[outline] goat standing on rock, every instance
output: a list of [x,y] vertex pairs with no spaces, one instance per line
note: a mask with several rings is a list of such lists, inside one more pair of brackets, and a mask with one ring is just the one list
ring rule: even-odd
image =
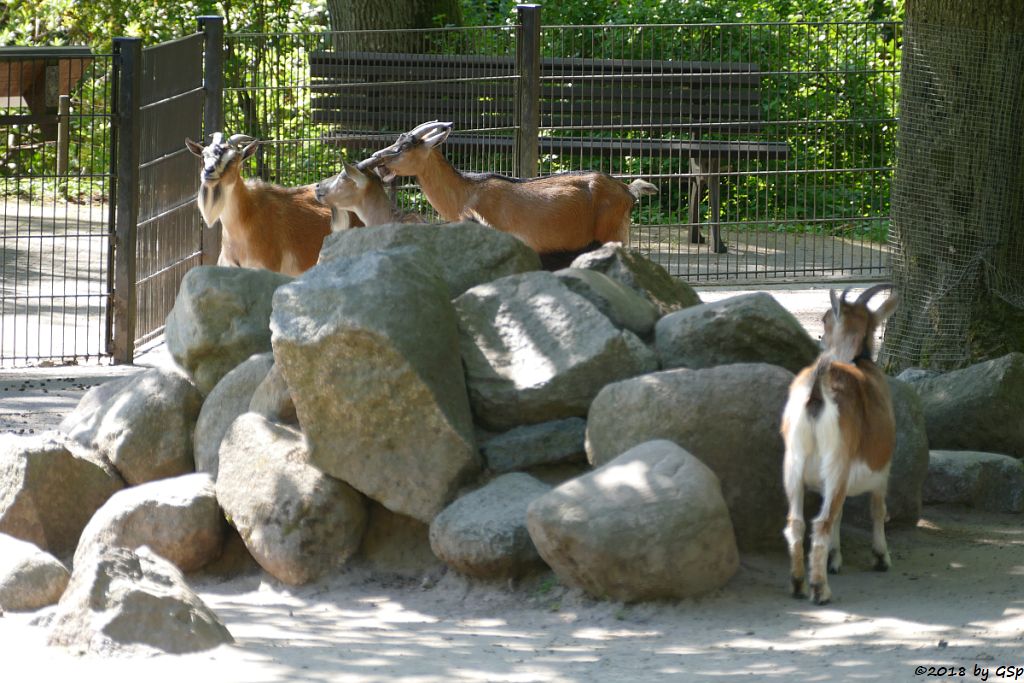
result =
[[792,590],[795,597],[805,597],[804,531],[803,504],[805,486],[822,493],[822,508],[812,525],[810,563],[811,599],[817,604],[826,604],[831,598],[826,573],[838,573],[841,565],[840,524],[845,497],[870,492],[870,508],[873,527],[872,550],[876,558],[875,570],[886,571],[891,563],[885,538],[886,496],[892,454],[895,444],[895,420],[887,379],[872,359],[874,334],[878,326],[891,315],[897,304],[897,296],[891,296],[874,312],[866,306],[871,298],[892,285],[882,284],[867,289],[853,303],[847,301],[848,288],[839,298],[833,290],[829,291],[832,307],[824,316],[823,352],[814,364],[802,370],[792,382],[782,421],[782,434],[785,441],[784,484],[789,504],[788,522],[784,532],[790,551]]
[[[251,137],[239,134],[233,135],[224,143],[222,133],[216,132],[207,147],[188,138],[184,141],[188,149],[203,160],[200,189],[196,200],[206,225],[212,227],[219,218],[222,226],[222,243],[217,265],[262,268],[290,275],[298,275],[316,264],[324,238],[331,230],[331,210],[315,200],[313,186],[284,187],[251,179],[242,179],[240,174],[243,161],[255,153],[260,143]],[[352,224],[359,225],[358,220],[351,216]]]
[[623,242],[628,238],[632,208],[640,196],[658,193],[655,186],[643,180],[636,180],[628,185],[603,173],[593,172],[571,172],[529,179],[512,178],[493,174],[463,173],[454,168],[437,148],[451,133],[453,124],[431,121],[401,135],[393,145],[378,151],[358,165],[361,169],[380,168],[386,180],[396,176],[414,176],[431,205],[445,221],[471,220],[514,235],[543,256],[549,254],[581,253],[606,242]]

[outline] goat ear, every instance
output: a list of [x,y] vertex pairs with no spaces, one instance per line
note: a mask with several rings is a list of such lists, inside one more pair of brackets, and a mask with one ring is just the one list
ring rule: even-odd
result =
[[257,150],[259,146],[259,141],[254,141],[247,144],[242,150],[241,156],[243,160],[247,159],[254,154]]
[[368,180],[366,176],[357,166],[346,161],[343,161],[343,167],[346,175],[359,187],[364,186]]
[[197,156],[202,157],[204,148],[201,144],[195,141],[188,137],[185,137],[185,144],[188,150],[193,154]]
[[872,314],[876,324],[880,324],[890,317],[895,310],[899,302],[899,297],[895,294],[893,294],[881,304],[877,310]]

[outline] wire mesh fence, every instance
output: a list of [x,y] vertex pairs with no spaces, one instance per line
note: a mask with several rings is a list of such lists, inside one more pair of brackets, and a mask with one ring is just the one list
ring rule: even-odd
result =
[[0,307],[0,364],[7,366],[38,362],[68,363],[106,355],[110,282],[109,239],[114,212],[108,197],[113,174],[110,152],[112,121],[112,55],[92,54],[84,48],[7,48],[0,50],[0,200],[3,204],[3,226],[0,244]]
[[977,359],[1007,352],[997,346],[1024,312],[1024,57],[1024,34],[1003,34],[910,22],[906,24],[903,71],[902,113],[899,133],[900,161],[893,189],[894,279],[903,301],[887,326],[882,358],[893,370],[915,365],[944,369],[960,367]]
[[[523,26],[418,31],[229,36],[225,118],[228,132],[243,132],[271,141],[251,167],[250,174],[286,184],[309,183],[338,171],[341,155],[361,159],[418,123],[435,119],[455,121],[456,131],[445,144],[444,153],[461,171],[529,175],[572,170],[599,170],[627,180],[640,176],[658,185],[659,195],[644,199],[635,214],[630,244],[664,264],[672,274],[692,281],[878,279],[889,273],[889,186],[894,150],[901,28],[897,23],[777,24],[606,26],[541,26],[535,67],[539,86],[532,93],[524,84]],[[535,97],[537,167],[531,172],[517,155],[530,120],[524,97]],[[409,181],[397,188],[402,207],[430,215],[430,208]],[[724,249],[711,236],[720,232]]]

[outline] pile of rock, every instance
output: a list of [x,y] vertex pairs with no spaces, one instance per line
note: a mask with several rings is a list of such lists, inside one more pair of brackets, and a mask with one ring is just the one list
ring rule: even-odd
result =
[[[478,578],[516,578],[547,564],[563,580],[597,596],[626,601],[693,596],[722,587],[738,569],[738,550],[779,546],[786,508],[781,480],[780,416],[793,373],[814,360],[818,347],[794,318],[765,293],[703,305],[691,289],[634,252],[611,244],[556,273],[540,272],[537,256],[513,237],[473,224],[387,226],[331,235],[316,267],[295,279],[263,271],[204,267],[188,272],[167,322],[166,343],[180,368],[149,371],[95,388],[62,423],[59,434],[27,440],[5,434],[0,449],[0,532],[31,542],[3,554],[18,560],[0,573],[0,608],[33,608],[62,596],[53,620],[51,642],[101,651],[131,643],[178,652],[229,642],[230,635],[181,578],[215,561],[228,539],[239,539],[263,570],[286,584],[306,584],[352,561],[390,571],[444,566]],[[889,504],[894,522],[916,523],[928,458],[928,412],[911,386],[892,379],[899,434]],[[165,640],[131,638],[142,613],[155,610],[167,617]],[[33,588],[15,590],[26,602],[10,602],[6,575]],[[178,631],[174,620],[197,624],[190,635]],[[71,576],[53,556],[71,561]]]

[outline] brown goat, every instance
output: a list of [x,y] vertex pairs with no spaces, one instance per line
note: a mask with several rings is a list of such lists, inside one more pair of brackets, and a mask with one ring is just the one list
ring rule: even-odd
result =
[[863,292],[853,303],[846,300],[848,289],[839,297],[830,290],[832,308],[824,316],[823,351],[815,363],[799,373],[790,386],[781,429],[786,444],[783,478],[789,505],[788,523],[784,531],[790,552],[792,593],[799,598],[805,595],[803,498],[805,486],[822,493],[822,510],[812,523],[810,567],[811,599],[817,604],[825,604],[832,598],[826,573],[838,573],[842,560],[839,535],[843,504],[847,496],[870,492],[870,507],[873,526],[872,550],[876,558],[875,570],[886,571],[891,564],[885,537],[886,495],[892,454],[895,443],[895,422],[889,387],[883,373],[872,359],[875,329],[894,311],[898,300],[893,295],[874,312],[866,304],[876,294],[892,285],[876,285]]
[[414,175],[429,202],[445,221],[473,220],[516,236],[539,253],[583,251],[597,244],[627,240],[632,208],[640,196],[657,193],[657,187],[640,179],[628,185],[605,174],[596,172],[572,172],[524,180],[496,175],[463,173],[454,168],[437,148],[450,134],[453,124],[432,121],[400,136],[394,144],[377,152],[359,164],[361,169],[380,168],[385,178]]
[[[260,143],[249,136],[235,135],[224,143],[222,133],[214,133],[211,144],[206,147],[188,138],[184,141],[188,149],[203,160],[197,203],[206,224],[211,227],[220,219],[222,230],[222,243],[217,265],[261,268],[297,276],[316,264],[324,237],[331,231],[331,210],[315,200],[313,186],[285,187],[241,177],[242,162],[256,152]],[[352,223],[358,224],[356,217],[351,215]]]
[[331,209],[332,215],[331,230],[336,231],[344,230],[350,227],[349,213],[354,213],[363,225],[372,226],[390,223],[420,223],[424,220],[417,214],[403,212],[395,206],[388,196],[381,180],[375,173],[364,173],[357,166],[343,161],[343,171],[316,184],[314,192],[317,200]]

